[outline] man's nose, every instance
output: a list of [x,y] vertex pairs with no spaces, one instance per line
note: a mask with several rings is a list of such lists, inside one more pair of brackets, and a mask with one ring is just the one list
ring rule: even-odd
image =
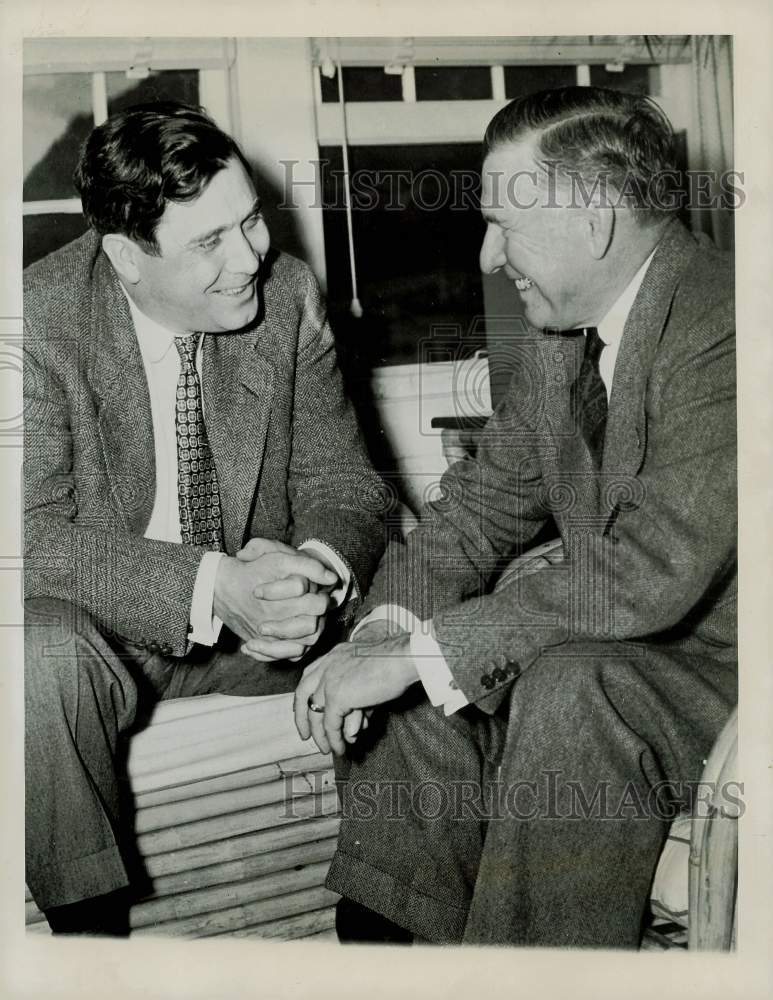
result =
[[242,274],[253,275],[257,272],[260,262],[260,248],[255,245],[241,229],[237,227],[232,235],[229,247],[228,264],[228,269],[235,274]]
[[490,222],[486,230],[480,252],[480,268],[483,273],[492,273],[498,270],[506,263],[504,235],[499,227]]

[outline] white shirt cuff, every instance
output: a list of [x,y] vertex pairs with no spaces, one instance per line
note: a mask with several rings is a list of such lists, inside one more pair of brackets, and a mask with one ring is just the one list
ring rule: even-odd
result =
[[420,627],[412,631],[410,642],[410,650],[421,681],[431,703],[435,706],[443,706],[445,716],[451,715],[469,703],[468,699],[458,687],[432,631],[432,620],[419,623]]
[[325,543],[316,539],[308,539],[299,546],[299,550],[308,549],[319,552],[329,563],[331,567],[338,575],[340,583],[329,593],[336,607],[340,607],[348,598],[351,586],[351,575],[350,570],[338,554]]
[[214,645],[219,636],[223,623],[213,612],[215,582],[218,566],[225,554],[221,552],[206,552],[202,557],[195,582],[190,613],[190,625],[189,642],[210,646]]
[[427,695],[433,706],[443,706],[445,715],[452,714],[469,703],[467,698],[457,686],[438,644],[433,635],[430,621],[422,622],[409,610],[397,605],[380,605],[359,622],[351,634],[350,641],[354,639],[358,631],[368,623],[386,620],[411,633],[410,650],[421,681]]
[[388,621],[407,632],[411,632],[420,625],[420,621],[411,611],[397,605],[380,605],[374,609],[357,624],[350,635],[350,640],[356,636],[357,632],[367,624],[378,621]]

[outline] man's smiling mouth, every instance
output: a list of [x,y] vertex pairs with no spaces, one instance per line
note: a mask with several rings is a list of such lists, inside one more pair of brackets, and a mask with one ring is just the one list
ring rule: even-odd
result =
[[245,284],[237,287],[226,289],[221,289],[217,290],[217,293],[228,297],[238,297],[244,294],[248,289],[252,287],[254,279],[252,279]]

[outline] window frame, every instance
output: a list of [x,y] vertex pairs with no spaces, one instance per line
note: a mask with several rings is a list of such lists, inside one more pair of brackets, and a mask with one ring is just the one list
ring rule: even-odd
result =
[[[651,41],[643,36],[599,36],[595,38],[496,38],[312,39],[312,61],[318,146],[341,145],[341,110],[338,102],[322,102],[321,71],[339,61],[344,69],[351,66],[382,66],[385,72],[402,76],[402,101],[344,101],[348,145],[389,145],[479,141],[488,122],[507,102],[504,65],[538,66],[548,64],[575,65],[577,86],[590,86],[590,65],[606,65],[609,69],[635,63],[659,66],[667,84],[670,71],[689,71],[690,57],[689,36],[662,36]],[[489,66],[493,98],[476,100],[417,101],[414,68],[418,66]],[[675,96],[682,85],[663,87],[663,94],[653,97],[671,119],[675,129],[690,129],[690,113]]]
[[[231,133],[234,119],[232,71],[235,59],[233,39],[129,39],[70,38],[66,39],[29,39],[25,41],[23,73],[25,77],[69,74],[87,74],[91,80],[91,107],[94,126],[102,124],[108,117],[107,72],[125,72],[128,79],[144,80],[153,71],[197,70],[199,74],[199,91],[201,103],[224,131]],[[82,214],[80,198],[75,196],[65,199],[26,200],[22,202],[22,216]]]

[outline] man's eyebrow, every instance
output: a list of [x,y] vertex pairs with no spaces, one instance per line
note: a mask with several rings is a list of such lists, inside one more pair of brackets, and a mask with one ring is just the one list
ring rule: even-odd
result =
[[[221,234],[232,227],[224,225],[197,235],[190,239],[185,245],[187,247],[192,247],[198,244],[205,242]],[[260,213],[262,206],[260,197],[256,197],[250,210],[242,221],[242,223]]]

